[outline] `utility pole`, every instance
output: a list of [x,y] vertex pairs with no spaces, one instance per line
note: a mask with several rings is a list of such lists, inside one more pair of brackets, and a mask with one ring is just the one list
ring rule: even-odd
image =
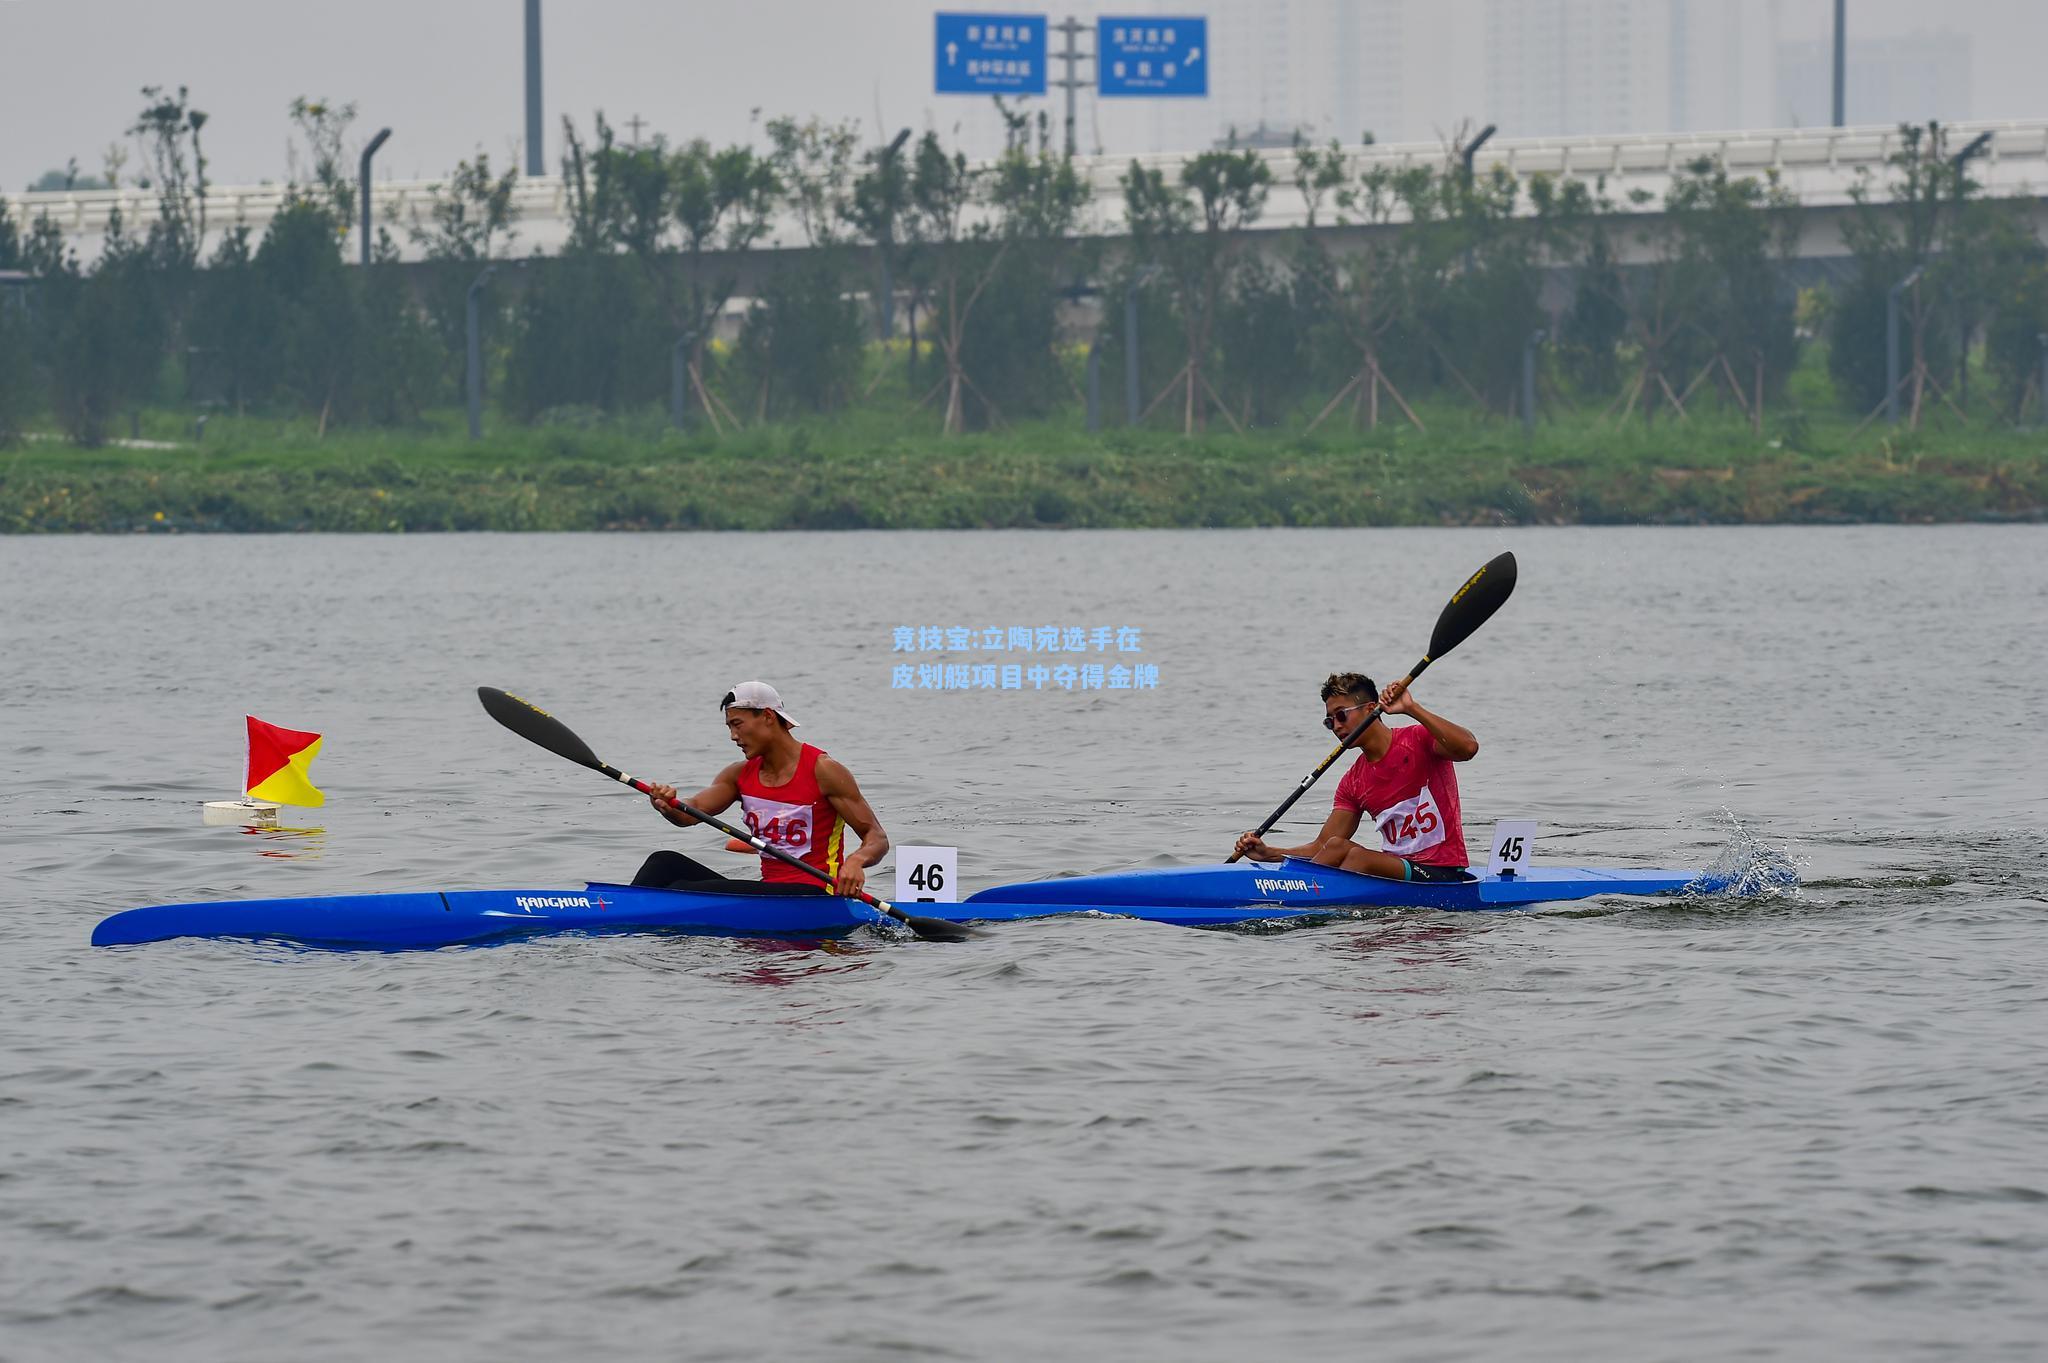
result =
[[480,336],[479,295],[496,271],[496,265],[486,265],[468,288],[466,299],[466,357],[465,390],[469,439],[473,442],[481,439],[482,383],[482,362]]
[[1054,58],[1065,63],[1065,76],[1050,83],[1065,90],[1065,114],[1064,135],[1065,156],[1070,159],[1076,154],[1076,93],[1084,84],[1076,75],[1076,63],[1085,60],[1093,60],[1097,54],[1079,52],[1075,45],[1075,36],[1086,27],[1073,16],[1068,16],[1065,20],[1050,27],[1064,35],[1064,47]]
[[1958,310],[1961,314],[1957,374],[1958,404],[1965,414],[1968,409],[1969,352],[1975,320],[1968,277],[1964,265],[1964,246],[1967,241],[1967,232],[1963,230],[1963,216],[1968,182],[1966,165],[1971,158],[1983,152],[1992,140],[1993,132],[1987,129],[1976,137],[1950,160],[1956,212],[1957,274],[1962,277],[1957,280]]
[[364,267],[370,266],[372,253],[371,242],[372,217],[371,202],[371,162],[376,152],[391,135],[391,129],[387,127],[377,132],[361,153],[359,165],[360,231],[360,260]]
[[1527,438],[1533,439],[1536,421],[1537,350],[1547,334],[1545,329],[1538,328],[1529,334],[1523,349],[1521,412]]
[[1832,122],[1835,127],[1845,127],[1846,53],[1846,0],[1835,0],[1834,9]]
[[526,175],[536,177],[544,174],[542,116],[541,0],[525,0],[525,63]]
[[894,338],[894,291],[893,258],[896,248],[894,230],[897,208],[905,189],[904,174],[898,167],[898,157],[913,132],[907,126],[899,132],[878,157],[878,172],[881,182],[883,216],[877,236],[877,245],[881,282],[877,313],[881,340],[886,342]]
[[1477,152],[1497,131],[1497,124],[1487,124],[1462,151],[1464,181],[1469,185],[1474,177],[1474,162]]

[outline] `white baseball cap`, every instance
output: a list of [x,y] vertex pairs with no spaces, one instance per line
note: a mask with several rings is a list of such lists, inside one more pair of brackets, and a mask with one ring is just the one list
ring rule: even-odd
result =
[[749,680],[738,684],[725,694],[720,704],[721,713],[727,708],[734,707],[771,711],[777,714],[792,728],[800,726],[800,722],[787,712],[780,696],[774,687],[760,680]]

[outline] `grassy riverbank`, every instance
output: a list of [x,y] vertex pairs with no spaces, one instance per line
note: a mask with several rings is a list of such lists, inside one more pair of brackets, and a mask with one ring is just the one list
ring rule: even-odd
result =
[[0,452],[0,532],[901,528],[1949,521],[2048,517],[2048,434],[1953,424],[1912,433],[1875,425],[1852,437],[1849,419],[1789,417],[1757,435],[1732,414],[1650,426],[1573,415],[1540,424],[1532,441],[1513,423],[1424,408],[1427,435],[1399,425],[1359,432],[1334,421],[1310,436],[1297,428],[1235,434],[1220,426],[1199,437],[1113,427],[1092,436],[1071,419],[945,439],[921,413],[858,411],[825,421],[759,426],[725,436],[668,431],[657,416],[514,427],[500,419],[482,442],[465,440],[459,412],[440,412],[415,429],[315,433],[310,423],[216,416],[196,443],[186,416],[146,414],[140,435],[173,447],[80,449],[46,438]]

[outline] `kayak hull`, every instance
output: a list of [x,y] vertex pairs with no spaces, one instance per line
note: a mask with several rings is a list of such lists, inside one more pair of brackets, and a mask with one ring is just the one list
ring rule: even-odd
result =
[[[832,937],[884,921],[883,915],[860,902],[823,894],[784,896],[648,888],[593,882],[583,890],[490,890],[397,893],[159,905],[118,912],[99,923],[91,936],[95,946],[131,945],[183,937],[271,939],[346,949],[419,949],[570,931],[601,933],[644,931],[792,938]],[[1689,870],[1537,867],[1516,875],[1445,884],[1393,882],[1292,860],[1279,867],[1255,864],[1190,866],[1072,877],[994,887],[954,904],[905,904],[906,912],[952,921],[1006,921],[1094,912],[1191,927],[1345,914],[1360,909],[1505,910],[1606,895],[1665,895],[1725,890],[1727,881]]]
[[568,931],[607,932],[658,930],[700,934],[799,937],[840,935],[883,917],[864,904],[824,894],[780,896],[711,893],[592,883],[583,890],[493,890],[397,893],[159,905],[115,913],[98,924],[91,939],[95,946],[128,945],[182,937],[274,939],[341,948],[423,948]]
[[1479,876],[1463,883],[1403,882],[1352,873],[1293,859],[1281,864],[1236,863],[1128,871],[1007,885],[980,891],[957,906],[918,906],[919,912],[940,911],[940,916],[999,920],[1093,911],[1189,926],[1203,926],[1343,913],[1361,909],[1408,908],[1453,911],[1504,910],[1611,895],[1645,896],[1710,893],[1727,888],[1728,881],[1696,870],[1668,869],[1533,867],[1512,876]]

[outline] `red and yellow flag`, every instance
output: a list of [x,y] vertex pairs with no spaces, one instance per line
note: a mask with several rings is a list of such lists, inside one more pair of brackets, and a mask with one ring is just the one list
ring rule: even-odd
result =
[[311,782],[306,769],[321,750],[322,738],[319,734],[280,727],[246,715],[249,747],[246,792],[252,798],[278,803],[305,806],[322,806],[326,797]]

